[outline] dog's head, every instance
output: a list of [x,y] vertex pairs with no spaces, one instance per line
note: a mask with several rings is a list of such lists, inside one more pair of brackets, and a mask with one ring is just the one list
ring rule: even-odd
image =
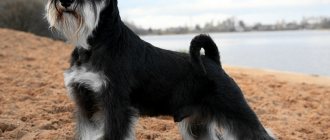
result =
[[86,39],[90,35],[97,25],[99,20],[101,11],[105,8],[110,6],[113,10],[113,7],[117,7],[117,0],[48,0],[46,8],[46,17],[50,25],[50,29],[55,29],[63,34],[68,40],[70,42],[78,46],[83,46],[87,45]]

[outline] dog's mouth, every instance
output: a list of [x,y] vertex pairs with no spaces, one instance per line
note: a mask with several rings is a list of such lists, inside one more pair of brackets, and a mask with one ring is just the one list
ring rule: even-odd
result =
[[[65,8],[59,5],[55,4],[52,6],[51,4],[49,9],[52,9],[47,12],[51,13],[49,14],[50,28],[51,31],[63,30],[65,27],[69,27],[73,29],[71,24],[76,24],[78,29],[82,26],[83,21],[81,20],[83,19],[79,11],[79,9],[77,9],[77,6],[68,8]],[[51,18],[52,17],[54,18]]]
[[71,10],[73,9],[58,8],[60,9],[57,9],[57,20],[60,21],[61,21],[65,18],[69,18],[64,16],[72,16],[77,19],[79,19],[79,17],[80,17],[78,13],[75,9]]
[[70,10],[66,9],[61,12],[64,13],[72,14],[77,13],[73,10]]
[[76,9],[77,8],[71,9],[59,7],[56,7],[56,9],[58,13],[58,15],[69,14],[76,15],[77,14]]
[[74,18],[78,18],[79,17],[77,12],[73,10],[62,10],[64,11],[59,11],[58,14],[59,19],[62,19],[64,15],[70,15],[76,17]]
[[58,20],[64,19],[63,18],[63,16],[67,15],[71,15],[75,17],[78,17],[78,14],[77,9],[78,5],[74,3],[70,4],[72,5],[67,7],[62,6],[60,2],[58,1],[50,1],[49,5],[47,6],[52,7],[52,8],[47,8],[49,9],[53,9],[57,12],[54,13]]

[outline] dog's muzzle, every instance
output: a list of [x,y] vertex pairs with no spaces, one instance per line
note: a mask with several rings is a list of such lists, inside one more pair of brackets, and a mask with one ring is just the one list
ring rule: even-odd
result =
[[62,6],[67,9],[68,8],[73,4],[74,0],[60,0],[61,6]]

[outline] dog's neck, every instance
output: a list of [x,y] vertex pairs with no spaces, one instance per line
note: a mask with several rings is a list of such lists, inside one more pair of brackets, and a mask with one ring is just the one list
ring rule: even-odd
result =
[[[118,42],[119,38],[124,36],[123,34],[125,29],[125,31],[129,30],[126,26],[122,21],[119,12],[117,5],[117,0],[111,0],[108,5],[108,6],[104,8],[99,17],[99,22],[97,26],[93,31],[93,35],[88,38],[88,45],[89,43],[91,49],[104,46],[114,45],[114,42]],[[135,35],[133,32],[128,32],[133,34]]]

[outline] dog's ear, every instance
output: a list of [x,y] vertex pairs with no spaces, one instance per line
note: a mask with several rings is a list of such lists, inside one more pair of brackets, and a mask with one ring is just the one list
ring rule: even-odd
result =
[[117,16],[119,15],[118,2],[117,0],[106,0],[106,6],[107,4],[106,8],[107,7],[106,13],[108,13],[108,15]]
[[116,0],[110,0],[110,4],[114,7],[117,7],[118,5],[118,1]]
[[118,1],[116,0],[107,0],[107,3],[109,7],[111,12],[112,12],[113,15],[119,14],[118,3]]

